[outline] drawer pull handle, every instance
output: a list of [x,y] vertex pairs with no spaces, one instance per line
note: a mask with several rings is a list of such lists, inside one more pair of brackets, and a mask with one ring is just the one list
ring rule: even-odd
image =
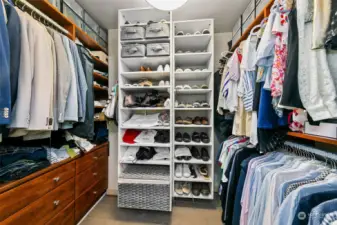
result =
[[97,176],[99,174],[97,173],[93,173],[93,176]]
[[60,202],[61,201],[57,200],[55,202],[54,200],[54,205],[57,206],[58,206]]
[[56,177],[53,179],[55,183],[59,182],[60,178],[61,177]]
[[98,160],[98,157],[96,156],[93,157],[94,160]]
[[92,193],[95,195],[97,195],[97,192],[95,191]]

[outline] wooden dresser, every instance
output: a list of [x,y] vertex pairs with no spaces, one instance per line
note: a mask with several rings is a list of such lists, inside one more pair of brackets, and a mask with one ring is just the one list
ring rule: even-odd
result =
[[42,224],[55,225],[72,225],[77,224],[106,191],[108,184],[108,142],[96,147],[88,153],[79,157],[56,164],[28,176],[20,180],[4,185],[0,185],[0,224],[3,225],[38,225]]

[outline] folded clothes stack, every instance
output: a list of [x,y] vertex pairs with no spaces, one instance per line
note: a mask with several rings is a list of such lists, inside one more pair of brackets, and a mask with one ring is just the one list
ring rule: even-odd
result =
[[137,143],[142,144],[147,144],[162,143],[162,144],[171,142],[170,141],[169,135],[169,131],[146,130],[141,131],[137,130],[127,129],[123,136],[123,141],[124,143],[133,144]]
[[169,113],[165,111],[166,112],[143,115],[137,114],[132,115],[130,119],[124,122],[123,125],[124,126],[129,127],[127,126],[134,127],[144,127],[144,128],[160,126],[169,126],[170,123],[169,118]]
[[128,161],[132,161],[136,162],[138,160],[152,160],[156,161],[161,160],[169,160],[170,156],[170,153],[169,148],[165,148],[155,147],[157,148],[149,147],[137,147],[132,146],[128,147],[123,156],[123,160]]
[[48,155],[47,150],[41,147],[24,147],[0,146],[0,183],[8,182],[20,179],[30,174],[47,167],[50,165],[50,161],[48,159]]

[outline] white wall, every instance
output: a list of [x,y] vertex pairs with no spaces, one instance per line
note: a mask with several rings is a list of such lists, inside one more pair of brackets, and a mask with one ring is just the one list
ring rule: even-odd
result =
[[215,72],[219,67],[219,61],[221,58],[221,52],[228,50],[228,43],[232,38],[232,33],[230,32],[226,32],[224,33],[216,33],[214,37],[214,44],[215,48],[214,51],[214,66]]
[[[214,47],[215,45],[214,52],[214,70],[217,71],[217,70],[220,66],[219,61],[221,58],[221,53],[228,50],[228,42],[232,39],[232,35],[231,31],[226,33],[216,33],[214,36]],[[219,167],[217,166],[217,162],[215,162],[215,166],[214,171],[215,171],[214,182],[214,189],[217,193],[220,184],[220,180],[219,173],[218,174]],[[218,155],[217,154],[220,144],[223,140],[217,140],[216,135],[214,135],[215,139],[214,140],[214,155]]]
[[[118,158],[118,128],[113,124],[109,124],[109,144],[110,148],[109,163],[109,182],[107,194],[112,195],[117,195],[117,186],[118,176],[117,172]],[[118,79],[118,29],[110,29],[109,32],[109,75],[110,89],[115,83]],[[221,52],[229,49],[227,43],[231,40],[232,36],[231,31],[226,33],[216,33],[214,40],[215,51],[214,64],[215,72],[219,66],[219,61],[221,57]],[[215,151],[218,152],[219,142],[220,140],[215,140]],[[218,185],[216,184],[216,191]]]
[[[112,195],[117,195],[117,180],[118,176],[117,172],[118,158],[118,128],[112,123],[108,124],[109,132],[109,177],[107,194]],[[109,85],[110,89],[115,84],[118,79],[118,44],[117,46],[118,40],[118,29],[110,29],[109,32]]]

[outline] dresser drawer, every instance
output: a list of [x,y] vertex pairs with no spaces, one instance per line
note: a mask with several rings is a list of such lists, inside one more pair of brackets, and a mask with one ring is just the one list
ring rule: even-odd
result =
[[80,221],[82,218],[87,212],[95,203],[107,189],[107,177],[105,177],[97,183],[91,188],[79,197],[75,202],[75,219],[76,223]]
[[76,182],[72,179],[50,192],[44,196],[5,220],[0,224],[7,225],[15,225],[26,224],[30,221],[34,221],[34,225],[44,224],[47,222],[71,203],[74,199],[74,183]]
[[107,157],[108,155],[108,145],[105,145],[100,148],[82,157],[77,160],[76,161],[76,173],[78,174],[92,166],[93,164],[97,163],[98,160],[103,157]]
[[107,176],[108,170],[108,164],[107,157],[102,157],[98,159],[97,163],[96,163],[88,169],[84,171],[77,175],[76,175],[75,181],[76,179],[75,196],[77,198],[91,186]]
[[64,210],[59,213],[53,218],[48,222],[47,221],[46,225],[75,225],[75,205],[74,200],[72,203],[67,206]]
[[1,194],[0,195],[0,202],[6,204],[0,204],[0,223],[5,219],[28,205],[32,203],[43,196],[47,193],[63,184],[68,180],[74,177],[75,173],[75,162],[71,162],[56,169],[38,177],[21,185]]

